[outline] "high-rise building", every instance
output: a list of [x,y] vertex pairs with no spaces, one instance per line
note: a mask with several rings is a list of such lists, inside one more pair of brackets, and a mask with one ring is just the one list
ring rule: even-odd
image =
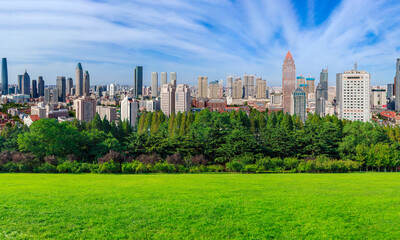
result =
[[143,67],[141,66],[137,66],[134,71],[134,84],[133,89],[134,97],[137,98],[140,96],[142,96],[143,78]]
[[66,102],[66,78],[64,76],[60,76],[58,77],[57,78],[56,84],[58,91],[58,101],[61,102]]
[[188,85],[184,84],[179,84],[176,89],[175,108],[175,113],[181,112],[182,113],[186,113],[190,111],[191,106],[191,102],[190,89]]
[[87,96],[90,96],[90,76],[88,72],[89,71],[85,71],[83,78],[83,94]]
[[387,84],[387,94],[386,98],[390,100],[394,95],[394,84]]
[[307,94],[314,93],[315,93],[315,78],[313,77],[310,77],[306,78],[307,90],[306,94],[307,92]]
[[233,93],[232,95],[233,91],[233,78],[232,76],[228,76],[227,79],[227,94],[226,92],[227,97],[232,97]]
[[378,87],[376,87],[371,89],[371,103],[372,107],[377,107],[379,108],[386,107],[387,103],[387,101],[386,97],[387,93],[386,89]]
[[152,72],[151,75],[151,96],[155,98],[158,96],[158,73],[156,72]]
[[43,97],[44,95],[44,85],[45,87],[44,81],[42,76],[39,76],[38,79],[38,95],[39,97]]
[[207,89],[208,83],[208,78],[207,76],[201,77],[203,76],[199,76],[198,79],[198,93],[197,97],[200,98],[207,98],[207,93],[208,87]]
[[248,96],[250,97],[254,97],[256,93],[255,92],[255,88],[254,84],[255,76],[253,75],[249,75],[248,80]]
[[22,94],[23,79],[23,75],[18,75],[17,79],[18,89],[18,93]]
[[57,90],[60,90],[56,87],[57,88],[53,88],[52,91],[52,102],[58,102],[59,91]]
[[267,98],[266,93],[267,93],[266,80],[262,80],[262,78],[257,78],[256,85],[257,83],[257,91],[256,98],[259,99],[265,99]]
[[103,95],[103,87],[101,86],[97,86],[97,90],[99,97],[102,97]]
[[235,81],[233,83],[233,93],[232,98],[235,99],[242,99],[243,95],[243,89],[242,82],[241,78],[235,78]]
[[249,77],[246,73],[243,77],[243,98],[246,98],[247,99],[249,95],[248,92],[249,94],[249,83],[248,85],[249,79]]
[[68,78],[66,82],[66,94],[68,95],[72,95],[71,90],[72,89],[74,85],[73,84],[73,80],[72,78]]
[[22,83],[22,89],[21,93],[26,95],[30,95],[30,77],[26,71],[25,69],[25,72],[22,78],[23,78]]
[[316,92],[316,105],[315,110],[316,114],[320,116],[320,117],[324,117],[325,115],[325,101],[326,101],[324,97],[324,88],[322,83],[321,82],[317,85]]
[[170,116],[174,111],[175,113],[175,100],[176,96],[175,95],[176,91],[175,87],[171,84],[164,84],[161,89],[161,94],[160,92],[161,98],[161,110],[166,116]]
[[47,87],[44,91],[44,101],[47,103],[51,102],[50,101],[50,89],[48,88]]
[[110,96],[112,99],[115,95],[115,85],[114,84],[110,84],[110,88],[109,86],[110,92]]
[[2,72],[1,76],[2,80],[2,93],[3,95],[7,95],[8,93],[8,73],[7,64],[7,60],[6,58],[2,58]]
[[167,73],[168,72],[161,72],[160,76],[161,86],[161,88],[164,84],[168,84]]
[[346,71],[343,73],[338,73],[336,76],[336,98],[337,108],[339,111],[339,118],[348,120],[368,122],[371,116],[370,111],[370,74],[365,71],[357,71],[357,64],[355,64],[354,69],[350,71]]
[[395,110],[398,111],[400,110],[400,58],[397,59],[396,68],[395,87],[395,97],[396,95],[395,102]]
[[32,98],[38,98],[37,83],[37,81],[36,80],[32,80],[32,95],[31,93]]
[[78,120],[87,122],[90,121],[94,118],[96,111],[96,101],[93,99],[87,96],[83,96],[75,100],[74,101],[74,105],[76,112],[76,117]]
[[296,69],[294,61],[290,51],[289,51],[286,56],[284,62],[282,70],[283,70],[282,75],[282,80],[283,102],[283,110],[285,113],[288,112],[292,112],[291,109],[292,103],[291,105],[292,93],[294,92],[296,85],[295,77],[296,73]]
[[320,82],[322,85],[324,91],[323,92],[323,98],[324,96],[325,100],[328,100],[328,69],[322,69],[321,73],[320,74]]
[[83,71],[81,63],[78,63],[76,69],[75,78],[76,84],[75,95],[78,96],[82,96],[83,94]]
[[291,108],[292,110],[291,114],[294,115],[299,116],[303,123],[306,121],[307,114],[306,116],[306,93],[300,88],[296,88],[292,95],[292,99],[291,101],[293,105]]
[[218,83],[219,85],[218,98],[223,98],[224,89],[223,88],[223,79],[221,79]]
[[133,128],[136,124],[138,115],[138,101],[128,95],[121,101],[121,121],[128,121]]
[[105,118],[110,122],[112,122],[116,120],[117,118],[116,107],[104,106],[97,106],[96,109],[96,111],[99,115],[101,120],[103,120]]
[[174,85],[175,89],[177,86],[177,76],[176,72],[170,72],[170,83]]
[[219,85],[218,81],[213,81],[209,83],[209,85],[208,98],[213,99],[218,99],[219,97]]

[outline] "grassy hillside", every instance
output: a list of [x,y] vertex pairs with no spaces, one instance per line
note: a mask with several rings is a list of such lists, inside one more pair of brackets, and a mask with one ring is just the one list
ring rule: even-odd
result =
[[400,225],[400,174],[392,173],[364,173],[360,174],[294,174],[290,175],[220,174],[146,175],[110,175],[88,174],[73,175],[31,174],[0,174],[0,238],[52,238],[56,239],[71,238],[142,238],[161,238],[165,239],[198,238],[214,239],[219,238],[319,238],[345,238],[362,239],[368,238],[391,239],[398,238],[398,229]]

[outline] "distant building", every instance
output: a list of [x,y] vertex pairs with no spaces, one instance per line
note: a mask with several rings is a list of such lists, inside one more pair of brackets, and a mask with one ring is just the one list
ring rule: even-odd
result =
[[387,84],[387,95],[386,97],[389,101],[394,95],[394,84]]
[[114,84],[110,84],[110,96],[112,99],[115,95],[115,85]]
[[282,80],[283,102],[283,110],[285,113],[288,112],[292,112],[290,108],[291,108],[292,104],[291,103],[292,95],[295,89],[296,85],[296,78],[295,80],[296,73],[296,69],[294,61],[292,56],[290,52],[288,52],[285,58],[282,70],[283,70],[282,76]]
[[6,58],[2,58],[2,72],[1,76],[2,84],[2,95],[7,95],[8,93],[8,75],[7,60]]
[[22,93],[23,79],[23,75],[18,75],[17,77],[18,89],[17,93],[21,94]]
[[374,88],[372,89],[371,90],[371,105],[374,107],[386,107],[387,103],[387,99],[386,96],[387,94],[386,89],[382,88]]
[[44,95],[44,85],[45,87],[44,81],[42,76],[39,76],[38,79],[38,95],[39,97],[43,97]]
[[209,87],[208,96],[210,99],[218,99],[219,97],[219,89],[220,87],[218,81],[213,81],[209,83]]
[[78,120],[87,122],[92,120],[94,118],[96,111],[96,101],[93,99],[87,96],[83,96],[79,98],[75,100],[74,99],[74,104],[76,112],[76,117]]
[[66,102],[66,78],[62,76],[58,76],[60,77],[57,77],[57,81],[56,83],[58,91],[58,101],[61,102]]
[[248,85],[247,83],[248,91],[248,97],[254,97],[256,93],[255,94],[255,89],[254,85],[255,77],[254,75],[249,75],[248,78]]
[[126,96],[121,102],[121,120],[124,121],[128,121],[133,128],[136,124],[138,115],[138,104],[137,100],[136,100],[130,96]]
[[167,72],[161,72],[160,76],[161,86],[161,87],[166,84],[168,84],[167,76]]
[[185,84],[179,84],[177,88],[176,89],[175,108],[175,112],[178,113],[178,112],[185,113],[189,112],[191,107],[191,99],[189,86]]
[[81,63],[78,63],[76,68],[75,79],[76,82],[75,93],[76,96],[82,96],[83,94],[83,71]]
[[177,85],[177,73],[175,72],[171,72],[170,75],[170,82],[176,89]]
[[242,99],[243,95],[243,91],[242,80],[239,78],[235,78],[235,81],[233,83],[233,94],[232,98],[235,99]]
[[146,101],[146,110],[150,112],[159,111],[161,110],[161,102],[160,100],[152,99],[154,100],[150,100]]
[[36,80],[32,80],[32,95],[31,93],[32,98],[38,98],[37,83],[37,81]]
[[395,86],[395,97],[396,95],[395,104],[395,109],[396,111],[400,111],[400,59],[397,59],[396,66],[396,74],[394,88]]
[[59,98],[58,95],[59,97],[59,90],[58,88],[54,88],[53,90],[52,88],[52,102],[58,102]]
[[135,98],[142,96],[143,77],[143,67],[141,66],[137,66],[134,71],[134,82],[133,91]]
[[152,72],[151,75],[151,95],[154,99],[155,98],[158,96],[158,73],[156,72]]
[[35,115],[39,116],[40,119],[45,118],[46,118],[46,108],[37,106],[32,106],[31,109],[31,115]]
[[71,96],[72,95],[73,95],[71,91],[71,90],[74,86],[73,84],[73,80],[72,78],[68,78],[66,82],[66,94]]
[[303,122],[303,124],[306,120],[307,115],[306,108],[306,94],[301,88],[297,88],[293,93],[292,96],[292,100],[293,106],[292,108],[293,110],[291,114],[293,115],[294,114],[299,117]]
[[116,107],[102,106],[97,106],[96,109],[96,111],[99,115],[101,120],[103,120],[105,118],[110,122],[112,122],[116,120],[117,118]]
[[47,103],[51,102],[50,101],[50,89],[48,88],[47,87],[44,91],[44,101]]
[[166,84],[162,86],[160,96],[161,94],[161,110],[166,116],[170,116],[171,114],[175,112],[175,101],[176,95],[175,97],[176,90],[174,86],[170,84]]
[[266,80],[262,80],[261,78],[257,78],[256,85],[257,83],[257,91],[256,98],[259,99],[266,99],[267,97],[266,92],[267,94]]
[[84,95],[89,96],[90,94],[90,76],[88,72],[89,71],[85,71],[83,78],[83,93]]
[[197,97],[200,98],[207,98],[207,95],[208,77],[204,76],[205,77],[199,76],[198,79],[198,93]]
[[324,93],[324,88],[321,82],[317,85],[316,92],[316,105],[315,110],[316,114],[320,116],[320,117],[324,117],[325,115],[325,101],[326,101],[324,97],[325,91]]
[[323,90],[323,98],[324,96],[325,100],[328,100],[328,69],[322,69],[322,70],[320,74],[320,82],[322,86]]
[[228,76],[227,79],[227,83],[226,96],[228,97],[232,97],[233,91],[233,78],[232,76]]
[[22,88],[21,93],[25,95],[30,95],[30,77],[26,71],[25,69],[25,72],[22,77]]
[[249,94],[248,95],[249,91],[249,87],[248,80],[249,82],[249,77],[246,73],[243,77],[243,95],[242,97],[246,99],[248,98]]

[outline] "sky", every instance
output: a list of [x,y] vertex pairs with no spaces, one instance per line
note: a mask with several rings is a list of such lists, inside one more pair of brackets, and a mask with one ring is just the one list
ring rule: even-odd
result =
[[27,70],[33,80],[42,75],[47,84],[55,84],[57,76],[74,77],[77,63],[81,62],[84,69],[90,72],[92,85],[115,83],[133,85],[133,72],[136,65],[144,66],[144,85],[150,85],[151,72],[177,72],[178,83],[197,84],[197,76],[208,76],[209,81],[223,79],[225,84],[227,75],[240,76],[246,73],[267,79],[267,86],[282,86],[282,63],[288,51],[292,53],[296,66],[296,75],[315,76],[318,82],[321,69],[329,67],[329,85],[335,85],[336,73],[352,69],[354,62],[358,62],[358,68],[370,72],[373,85],[385,85],[394,81],[396,59],[400,57],[400,1],[396,0],[220,0],[13,0],[0,0],[0,57],[7,57],[10,84],[16,83],[18,75]]

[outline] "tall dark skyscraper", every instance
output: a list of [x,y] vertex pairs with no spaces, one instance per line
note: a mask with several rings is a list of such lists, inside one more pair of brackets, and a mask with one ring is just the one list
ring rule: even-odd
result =
[[3,95],[7,95],[8,93],[8,75],[7,64],[7,60],[6,58],[2,58],[2,76],[1,74],[2,80],[2,93]]
[[22,78],[23,80],[23,75],[18,75],[17,80],[18,87],[17,92],[17,93],[21,94],[22,92],[22,87],[23,83]]
[[83,94],[83,71],[81,63],[78,63],[76,70],[75,78],[76,84],[76,96],[82,96]]
[[143,77],[143,68],[142,66],[138,66],[135,68],[134,75],[134,95],[136,98],[140,95],[142,95]]
[[90,92],[90,76],[88,72],[89,71],[85,71],[83,79],[83,95],[89,96]]
[[39,97],[43,97],[44,95],[44,81],[42,76],[39,76],[38,79],[38,95]]
[[32,98],[38,98],[37,83],[37,81],[36,80],[32,80]]
[[57,77],[57,86],[58,92],[57,90],[58,96],[58,101],[61,102],[65,102],[66,100],[66,78],[62,76],[58,76],[60,77]]
[[322,70],[320,74],[320,82],[322,86],[323,90],[323,98],[324,96],[325,100],[328,100],[328,69],[322,69]]
[[67,95],[71,95],[71,90],[73,87],[73,80],[72,78],[68,78],[66,84],[66,93]]
[[30,95],[30,77],[26,71],[25,69],[25,72],[22,78],[22,86],[21,93],[26,95]]

